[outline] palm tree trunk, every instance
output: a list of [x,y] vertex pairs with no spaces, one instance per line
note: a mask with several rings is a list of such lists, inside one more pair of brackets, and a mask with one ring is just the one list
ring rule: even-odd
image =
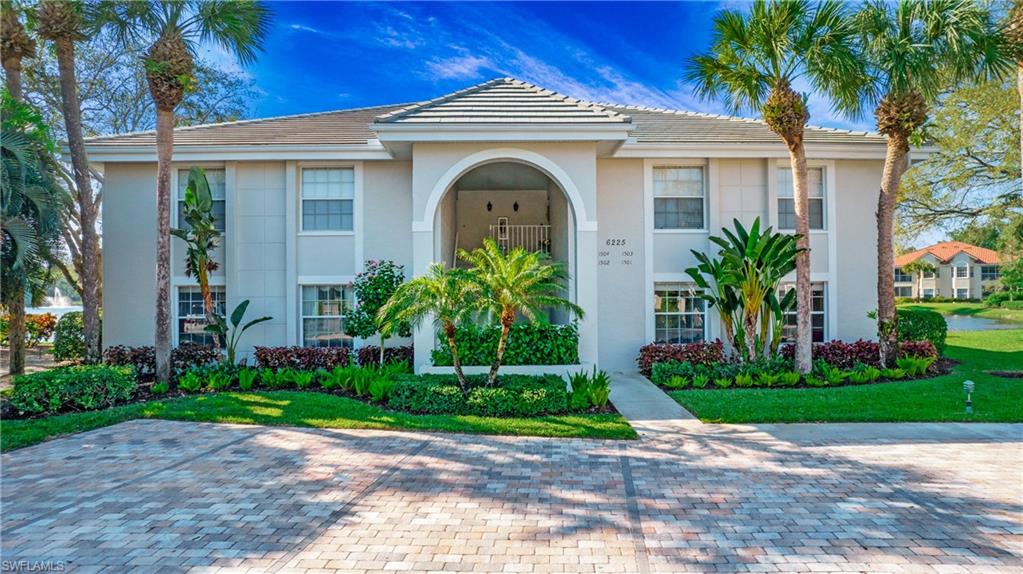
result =
[[491,367],[488,378],[488,385],[492,386],[496,385],[497,375],[507,343],[508,338],[510,333],[510,329],[514,322],[515,318],[515,314],[514,309],[504,308],[501,314],[501,333],[494,361]]
[[97,204],[93,196],[88,161],[85,150],[81,121],[81,109],[78,97],[75,70],[74,40],[68,36],[55,42],[62,98],[62,106],[76,190],[75,196],[81,233],[81,246],[82,269],[81,278],[86,362],[92,363],[100,361],[101,352],[100,347],[99,253],[99,243],[96,228]]
[[23,283],[13,287],[9,295],[8,308],[9,313],[8,332],[9,364],[9,375],[15,375],[24,374],[25,364],[25,322],[26,318],[25,309],[25,289]]
[[894,136],[889,134],[878,204],[877,214],[877,243],[878,263],[877,276],[878,310],[877,314],[880,361],[882,366],[891,367],[898,353],[898,338],[894,289],[894,214],[896,207],[900,179],[907,166],[908,154],[908,134]]
[[[209,286],[208,272],[204,269],[197,269],[196,272],[202,296],[203,296],[205,317],[208,324],[213,326],[214,322],[215,309],[213,304],[212,295]],[[215,353],[219,358],[221,345],[220,344],[219,335],[213,333],[212,337],[214,344]]]
[[796,255],[796,311],[797,323],[795,349],[795,365],[798,372],[805,374],[810,373],[812,366],[811,286],[810,281],[810,252],[808,206],[808,173],[802,134],[785,140],[789,151],[793,178],[795,218],[795,230],[798,237],[796,244],[801,251]]
[[157,108],[157,145],[158,167],[157,190],[157,251],[155,277],[157,293],[155,315],[155,353],[157,382],[170,382],[171,325],[170,310],[170,186],[171,164],[173,149],[173,110],[166,110]]
[[456,333],[456,329],[454,324],[450,322],[444,322],[444,329],[446,337],[452,357],[452,362],[456,378],[463,393],[467,392],[467,382],[464,374],[462,370],[460,359],[458,355],[456,341],[455,337]]
[[385,362],[385,344],[386,338],[381,332],[380,336],[379,363],[380,366],[383,366]]
[[1017,87],[1020,98],[1020,134],[1021,164],[1021,170],[1023,170],[1023,60],[1017,61]]
[[22,101],[22,92],[21,71],[22,67],[20,58],[15,58],[4,58],[2,64],[5,74],[5,84],[10,95],[15,101]]

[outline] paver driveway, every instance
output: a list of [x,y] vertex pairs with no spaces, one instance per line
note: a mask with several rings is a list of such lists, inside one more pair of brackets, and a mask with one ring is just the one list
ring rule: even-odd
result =
[[1019,572],[1023,566],[1023,443],[1011,439],[861,439],[834,426],[825,434],[808,428],[781,431],[693,424],[650,431],[639,441],[564,440],[367,431],[331,431],[149,421],[135,421],[3,454],[3,567],[16,568],[19,560],[64,563],[73,571],[286,571],[681,572],[686,571]]

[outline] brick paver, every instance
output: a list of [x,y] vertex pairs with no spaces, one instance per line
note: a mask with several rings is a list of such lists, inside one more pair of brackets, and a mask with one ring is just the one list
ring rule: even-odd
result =
[[148,421],[134,421],[16,451],[2,456],[2,565],[9,570],[34,561],[68,565],[69,571],[333,572],[1019,572],[1023,567],[1023,441],[850,440],[778,439],[763,431],[694,425],[649,434],[641,441],[600,441],[368,431],[320,430]]

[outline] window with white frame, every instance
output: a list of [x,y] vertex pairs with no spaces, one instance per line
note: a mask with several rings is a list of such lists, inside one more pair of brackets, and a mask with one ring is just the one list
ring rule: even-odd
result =
[[705,203],[704,174],[702,166],[692,167],[655,167],[653,171],[654,229],[705,229]]
[[[825,297],[826,287],[825,283],[811,283],[811,329],[813,342],[824,342],[826,327],[826,302]],[[797,326],[797,317],[795,305],[791,310],[785,313],[782,337],[783,341],[790,342],[795,341]],[[780,284],[779,291],[779,299],[785,296],[788,291],[795,289],[795,284],[791,283]]]
[[913,278],[911,274],[904,272],[902,268],[896,266],[895,271],[895,282],[912,282]]
[[986,265],[981,267],[981,280],[986,281],[996,280],[1000,278],[999,267],[995,265]]
[[701,291],[688,284],[680,283],[656,283],[654,289],[655,342],[664,343],[688,343],[704,341],[705,336],[705,302],[700,296]]
[[351,304],[351,287],[344,285],[303,285],[302,289],[302,344],[306,347],[351,347],[354,339],[345,333],[343,317],[345,311]]
[[895,287],[895,296],[902,298],[908,298],[912,297],[912,286],[902,286],[900,287]]
[[[223,232],[225,228],[226,214],[226,180],[225,169],[204,169],[212,198],[212,210],[217,230]],[[178,170],[176,203],[177,209],[177,227],[181,229],[188,229],[189,225],[185,222],[183,212],[184,208],[187,184],[190,171],[189,169]]]
[[354,168],[303,168],[302,173],[301,204],[303,231],[353,231],[354,195]]
[[[177,311],[177,322],[178,344],[191,343],[213,345],[213,336],[204,330],[208,324],[202,292],[198,286],[182,286],[178,288]],[[214,311],[218,314],[226,315],[226,292],[224,286],[209,286]]]
[[[809,229],[814,230],[821,230],[825,229],[824,217],[826,192],[825,188],[824,167],[812,167],[807,169],[808,177],[808,211]],[[778,168],[778,228],[785,230],[794,230],[796,222],[794,190],[791,168]]]
[[970,268],[967,264],[962,266],[957,266],[953,269],[955,269],[955,278],[970,278]]
[[923,290],[923,298],[927,299],[928,298],[933,298],[935,295],[935,290],[932,288],[926,288],[924,289]]
[[955,299],[969,299],[969,290],[966,288],[957,288],[955,291]]
[[923,278],[928,279],[932,279],[936,277],[937,275],[937,269],[933,270],[935,271],[923,271]]

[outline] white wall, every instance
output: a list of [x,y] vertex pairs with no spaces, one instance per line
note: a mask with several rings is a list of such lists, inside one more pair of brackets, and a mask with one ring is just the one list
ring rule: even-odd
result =
[[876,339],[876,323],[867,317],[867,313],[877,308],[877,236],[875,214],[881,179],[882,163],[878,161],[862,160],[841,160],[835,162],[836,176],[835,200],[837,233],[836,256],[836,282],[831,288],[838,310],[832,310],[829,320],[835,322],[838,338],[849,341],[860,339]]

